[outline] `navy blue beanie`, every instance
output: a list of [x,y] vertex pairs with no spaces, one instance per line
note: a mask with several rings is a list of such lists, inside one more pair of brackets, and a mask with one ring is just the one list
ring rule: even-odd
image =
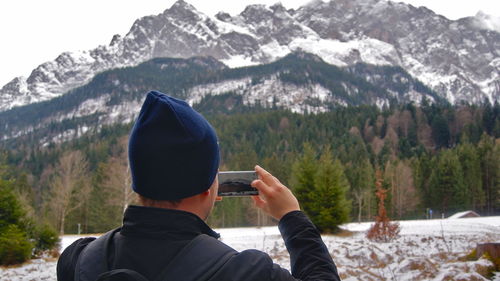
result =
[[135,192],[147,198],[158,200],[177,200],[199,194],[209,189],[217,174],[219,163],[219,149],[215,131],[205,118],[193,109],[184,101],[170,97],[157,91],[152,91],[148,93],[131,133],[129,141],[129,159],[132,178],[132,187]]

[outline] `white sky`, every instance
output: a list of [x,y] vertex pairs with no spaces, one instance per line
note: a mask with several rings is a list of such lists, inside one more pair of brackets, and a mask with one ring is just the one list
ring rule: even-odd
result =
[[[126,35],[135,20],[143,16],[161,13],[176,1],[174,0],[28,0],[0,0],[0,88],[16,76],[29,76],[30,72],[43,62],[55,59],[59,54],[65,51],[86,50],[91,49],[103,44],[108,44],[114,34]],[[494,16],[500,16],[500,0],[400,0],[418,6],[425,6],[451,19],[475,15],[479,9]],[[199,10],[212,16],[219,11],[224,11],[234,15],[240,13],[247,4],[262,3],[271,5],[278,0],[242,0],[236,1],[226,0],[222,1],[196,0],[186,0]],[[286,8],[296,8],[310,1],[308,0],[280,0]]]

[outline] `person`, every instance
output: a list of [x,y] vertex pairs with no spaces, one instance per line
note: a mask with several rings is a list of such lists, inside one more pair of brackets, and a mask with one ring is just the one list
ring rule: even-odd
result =
[[[205,119],[185,102],[156,91],[148,93],[130,135],[129,144],[129,160],[132,178],[132,188],[139,195],[140,206],[130,205],[125,211],[122,226],[106,234],[107,239],[84,238],[77,240],[65,249],[58,260],[57,277],[59,281],[104,279],[125,280],[132,275],[132,280],[221,280],[340,280],[336,267],[317,229],[301,210],[294,194],[275,177],[260,166],[254,166],[259,178],[251,183],[259,191],[259,195],[252,197],[256,206],[279,221],[278,226],[290,256],[291,272],[273,263],[271,258],[266,253],[251,249],[238,252],[218,240],[219,236],[205,222],[217,200],[219,157],[219,147],[214,129]],[[108,241],[102,246],[96,246],[99,240]]]

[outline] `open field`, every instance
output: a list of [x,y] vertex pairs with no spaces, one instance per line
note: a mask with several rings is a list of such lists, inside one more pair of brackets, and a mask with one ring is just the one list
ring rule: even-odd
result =
[[[352,223],[344,225],[345,229],[351,231],[353,235],[341,236],[324,235],[324,240],[339,269],[339,273],[344,280],[448,280],[488,280],[481,275],[492,264],[488,261],[483,259],[476,261],[461,261],[460,258],[471,252],[475,247],[477,243],[490,242],[500,242],[500,217],[484,217],[480,218],[400,221],[402,230],[400,237],[391,243],[372,243],[364,237],[364,233],[372,223]],[[289,258],[279,233],[277,227],[264,227],[260,228],[241,228],[219,229],[223,241],[238,250],[252,248],[262,250],[270,254],[274,261],[284,267],[289,269]],[[4,281],[56,280],[55,270],[57,261],[49,259],[38,259],[21,266],[8,268],[0,268],[0,280]],[[81,236],[67,235],[62,238],[62,248],[66,247]],[[494,280],[500,280],[499,274]]]

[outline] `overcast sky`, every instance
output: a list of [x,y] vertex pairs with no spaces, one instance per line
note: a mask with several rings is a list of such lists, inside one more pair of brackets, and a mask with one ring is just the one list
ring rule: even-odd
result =
[[[0,0],[0,88],[16,76],[29,76],[31,70],[43,62],[55,59],[61,52],[92,49],[103,44],[108,44],[114,34],[125,35],[133,24],[134,20],[143,16],[161,13],[176,1],[174,0],[29,0]],[[425,6],[451,19],[474,15],[480,10],[500,18],[500,0],[402,0],[415,6]],[[253,0],[230,1],[186,0],[199,10],[212,16],[219,11],[224,11],[234,15],[240,13],[246,5],[257,3],[271,5],[279,1]],[[296,8],[310,1],[308,0],[280,0],[286,8]]]

